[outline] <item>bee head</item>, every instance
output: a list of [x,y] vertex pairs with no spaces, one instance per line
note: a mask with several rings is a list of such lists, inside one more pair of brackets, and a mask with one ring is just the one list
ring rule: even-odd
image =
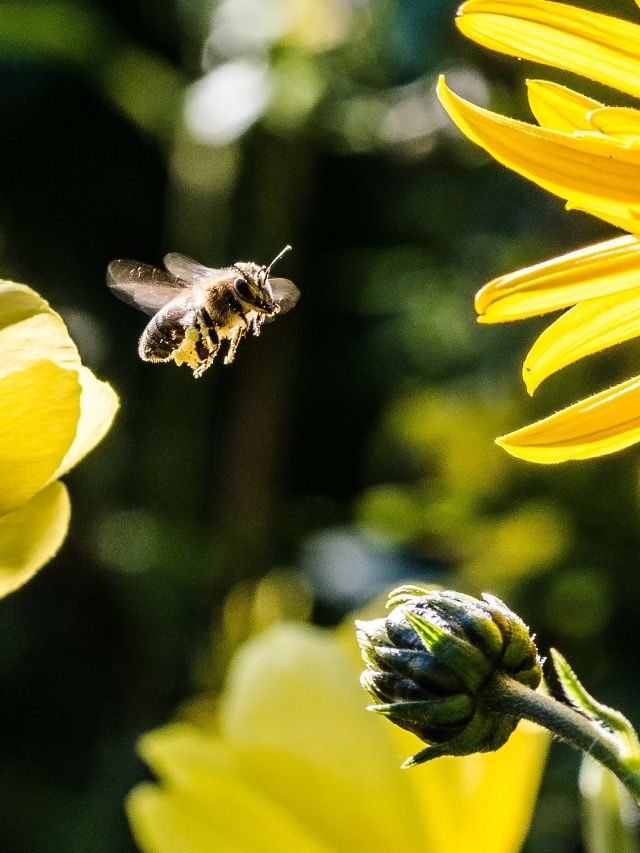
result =
[[272,315],[278,312],[279,308],[278,304],[274,302],[272,290],[269,281],[269,277],[272,267],[284,254],[290,250],[292,246],[286,246],[271,262],[268,266],[258,267],[254,264],[236,264],[235,268],[240,273],[234,281],[234,292],[243,304],[260,313]]
[[274,302],[272,293],[268,278],[262,278],[262,268],[257,268],[256,272],[246,269],[249,265],[243,265],[242,273],[235,278],[233,285],[235,294],[245,308],[269,315],[277,312],[277,307]]

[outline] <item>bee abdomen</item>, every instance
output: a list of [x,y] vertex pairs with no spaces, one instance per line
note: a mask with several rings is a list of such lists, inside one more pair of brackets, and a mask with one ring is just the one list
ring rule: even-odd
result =
[[138,348],[139,356],[144,360],[154,362],[169,361],[185,339],[186,329],[195,323],[195,313],[193,309],[185,311],[184,306],[176,305],[170,305],[153,316],[143,332],[140,339]]

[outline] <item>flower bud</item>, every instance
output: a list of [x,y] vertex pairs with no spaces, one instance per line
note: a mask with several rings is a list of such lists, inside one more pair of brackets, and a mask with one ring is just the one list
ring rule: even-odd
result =
[[498,749],[506,742],[518,722],[517,710],[510,714],[492,709],[483,703],[483,696],[498,673],[535,690],[542,678],[541,663],[534,642],[522,620],[497,598],[487,594],[480,600],[452,591],[427,590],[406,585],[392,592],[388,602],[390,612],[387,618],[357,622],[357,635],[366,667],[360,682],[375,701],[369,708],[415,734],[430,746],[406,762],[404,767],[444,755],[460,755]]

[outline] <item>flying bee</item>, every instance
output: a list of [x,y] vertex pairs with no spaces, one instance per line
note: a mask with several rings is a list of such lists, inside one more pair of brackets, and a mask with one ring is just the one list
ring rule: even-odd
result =
[[107,282],[119,298],[152,316],[139,341],[138,352],[141,359],[152,362],[174,361],[178,365],[187,364],[197,379],[210,367],[220,348],[222,341],[229,341],[224,364],[233,362],[240,340],[249,332],[258,337],[263,322],[289,310],[295,305],[300,295],[296,286],[286,278],[270,278],[271,268],[292,248],[288,244],[266,267],[250,262],[236,262],[230,267],[218,269],[209,268],[181,254],[169,253],[164,258],[165,270],[131,260],[114,260],[108,265]]

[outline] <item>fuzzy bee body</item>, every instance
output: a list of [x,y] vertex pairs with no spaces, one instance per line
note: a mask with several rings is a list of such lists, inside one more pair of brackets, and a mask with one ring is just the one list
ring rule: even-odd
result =
[[250,262],[238,262],[228,268],[214,269],[206,267],[182,255],[172,253],[164,257],[166,271],[130,260],[115,260],[108,265],[107,283],[121,299],[153,316],[140,337],[138,349],[141,359],[153,362],[175,361],[177,365],[188,364],[197,379],[211,365],[224,340],[229,342],[224,364],[233,362],[239,341],[248,333],[258,335],[264,321],[288,310],[297,302],[299,291],[289,279],[270,279],[271,267],[291,248],[287,246],[267,267]]

